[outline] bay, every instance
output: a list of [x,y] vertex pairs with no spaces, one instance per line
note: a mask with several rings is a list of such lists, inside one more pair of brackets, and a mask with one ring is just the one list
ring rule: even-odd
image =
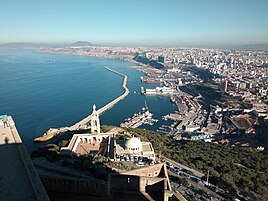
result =
[[164,97],[161,100],[154,96],[144,96],[140,95],[140,87],[152,88],[157,85],[148,85],[140,82],[140,77],[142,73],[131,68],[137,64],[115,59],[70,55],[62,55],[45,53],[41,53],[34,50],[0,50],[0,114],[5,114],[12,115],[22,139],[28,150],[34,149],[33,139],[41,135],[47,130],[52,127],[70,126],[85,117],[92,112],[92,105],[96,103],[97,109],[103,106],[124,92],[121,86],[122,81],[122,77],[109,71],[103,67],[106,66],[117,71],[128,75],[128,81],[127,86],[131,93],[122,101],[106,112],[100,118],[102,124],[118,126],[127,118],[132,117],[134,113],[138,113],[144,105],[145,98],[150,110],[159,121],[152,126],[146,125],[143,128],[155,130],[161,125],[171,123],[161,120],[162,116],[175,111],[177,108],[169,102],[169,97]]

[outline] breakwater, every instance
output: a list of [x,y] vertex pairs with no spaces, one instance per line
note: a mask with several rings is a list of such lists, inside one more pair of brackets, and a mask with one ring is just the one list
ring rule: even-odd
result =
[[[77,130],[85,128],[87,123],[91,120],[91,113],[90,115],[86,117],[80,121],[73,125],[69,127],[55,128],[51,128],[47,131],[40,137],[34,139],[34,141],[38,142],[39,141],[46,141],[63,132]],[[123,76],[122,89],[123,87],[124,91],[121,95],[98,110],[98,112],[100,115],[111,108],[116,104],[122,100],[129,94],[129,90],[126,85],[127,83],[127,75],[121,73],[111,69],[106,66],[104,67],[111,72],[112,72],[121,76]]]

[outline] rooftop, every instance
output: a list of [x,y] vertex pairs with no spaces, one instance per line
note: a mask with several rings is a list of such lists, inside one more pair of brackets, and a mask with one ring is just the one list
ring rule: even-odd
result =
[[0,115],[0,175],[0,183],[1,189],[0,194],[1,200],[7,200],[11,201],[19,200],[36,201],[34,200],[43,201],[48,201],[49,199],[45,190],[34,168],[31,160],[22,142],[13,120],[11,116],[4,115]]

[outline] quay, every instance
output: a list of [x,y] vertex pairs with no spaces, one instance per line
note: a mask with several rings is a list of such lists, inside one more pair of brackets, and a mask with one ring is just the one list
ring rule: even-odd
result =
[[[40,137],[34,139],[35,142],[47,141],[47,140],[51,139],[55,136],[63,132],[68,131],[73,131],[78,130],[82,128],[86,127],[86,125],[91,119],[91,113],[90,115],[86,117],[72,126],[68,127],[60,128],[51,128],[45,133]],[[98,110],[97,110],[100,115],[111,108],[126,97],[129,93],[129,90],[126,85],[128,77],[124,74],[111,69],[106,66],[105,67],[106,69],[125,78],[123,78],[122,87],[124,90],[123,94],[122,94],[118,97],[104,106]]]

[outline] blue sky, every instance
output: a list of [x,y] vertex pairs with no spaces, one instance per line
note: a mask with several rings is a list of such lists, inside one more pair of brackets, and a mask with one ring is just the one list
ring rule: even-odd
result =
[[78,40],[86,40],[91,42],[100,44],[145,45],[160,46],[189,45],[229,45],[252,44],[268,43],[268,0],[134,0],[66,0],[0,0],[0,43],[11,42],[44,42],[57,43],[74,42]]

